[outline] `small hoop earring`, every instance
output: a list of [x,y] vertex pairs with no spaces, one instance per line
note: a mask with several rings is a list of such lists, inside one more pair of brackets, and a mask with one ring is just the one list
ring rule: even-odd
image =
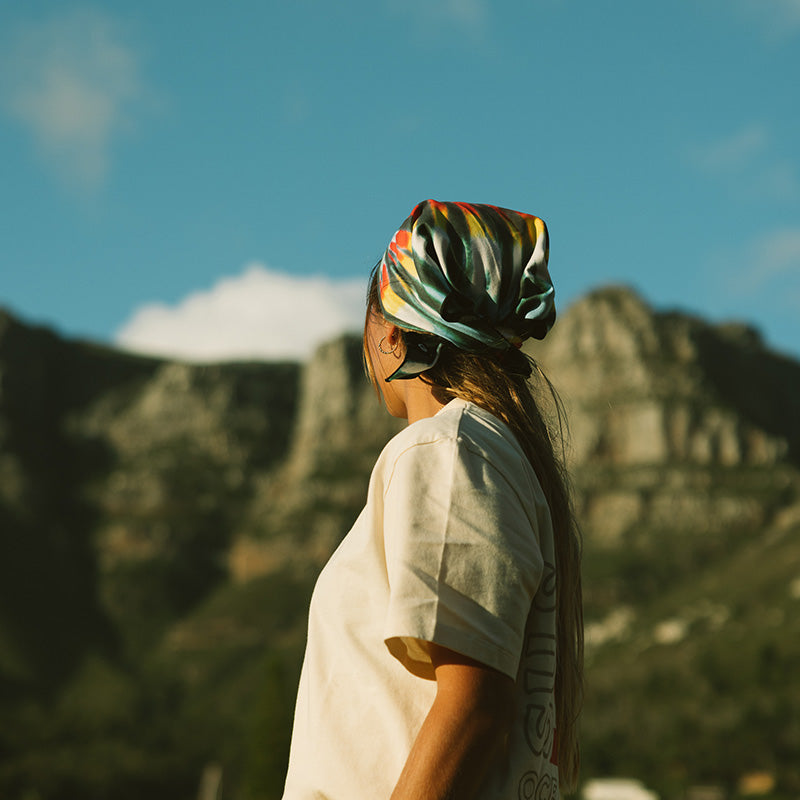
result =
[[394,355],[397,348],[397,343],[396,341],[389,351],[385,350],[382,345],[386,339],[385,335],[378,344],[379,351],[385,355]]

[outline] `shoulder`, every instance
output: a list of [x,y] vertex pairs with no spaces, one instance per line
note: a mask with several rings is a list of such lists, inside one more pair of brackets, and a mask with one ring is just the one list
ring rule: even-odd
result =
[[527,463],[527,459],[512,432],[503,422],[473,403],[457,398],[450,402],[434,416],[417,421],[400,432],[385,446],[378,463],[389,469],[398,459],[435,457],[439,452],[458,453],[465,457],[474,456],[498,465],[509,462],[516,464]]

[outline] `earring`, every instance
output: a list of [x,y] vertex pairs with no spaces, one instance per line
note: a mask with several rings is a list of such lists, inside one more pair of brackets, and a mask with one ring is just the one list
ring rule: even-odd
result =
[[397,341],[393,344],[390,350],[384,350],[383,346],[382,346],[386,338],[385,335],[378,344],[379,351],[385,355],[395,354],[397,347]]

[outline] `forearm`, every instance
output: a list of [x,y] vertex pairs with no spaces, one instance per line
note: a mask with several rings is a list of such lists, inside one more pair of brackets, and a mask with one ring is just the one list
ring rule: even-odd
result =
[[395,789],[390,800],[468,800],[475,797],[489,769],[502,752],[507,736],[506,718],[487,697],[473,704],[463,702],[464,698],[455,694],[439,693],[418,734]]
[[475,796],[489,768],[501,749],[505,737],[492,720],[480,720],[472,716],[456,715],[434,704],[421,728],[396,787],[390,800],[469,800]]

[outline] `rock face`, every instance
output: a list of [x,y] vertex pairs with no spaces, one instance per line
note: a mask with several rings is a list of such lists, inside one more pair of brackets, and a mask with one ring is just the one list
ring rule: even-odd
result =
[[304,370],[301,385],[301,399],[292,441],[291,466],[299,477],[312,475],[332,459],[338,460],[343,453],[349,452],[363,463],[363,450],[369,456],[405,423],[389,417],[374,390],[365,379],[360,343],[351,337],[343,337],[320,347]]
[[[46,680],[66,674],[85,648],[114,647],[120,633],[132,648],[156,635],[166,621],[186,611],[225,577],[224,558],[259,476],[275,469],[287,456],[299,384],[299,366],[292,364],[242,364],[191,366],[135,357],[87,344],[63,341],[48,331],[26,327],[4,314],[0,319],[0,587],[7,628],[3,633],[11,646],[0,649],[0,672]],[[52,659],[53,640],[61,658]]]
[[570,460],[586,535],[610,546],[637,541],[641,547],[652,543],[654,534],[691,536],[690,550],[708,545],[698,534],[732,535],[768,525],[796,492],[796,469],[800,463],[800,431],[795,397],[800,389],[800,364],[766,350],[756,332],[743,326],[713,326],[682,313],[655,313],[633,291],[611,287],[589,294],[569,309],[545,341],[530,350],[554,383],[566,406],[571,434]]
[[246,580],[287,563],[317,572],[356,517],[364,502],[370,470],[382,447],[404,422],[391,418],[364,376],[360,342],[352,337],[341,337],[320,347],[302,370],[298,407],[294,418],[285,421],[290,445],[282,466],[274,473],[264,476],[259,491],[254,494],[246,525],[234,543],[229,563],[233,579]]
[[574,461],[580,465],[594,463],[637,465],[675,463],[730,466],[775,464],[791,455],[796,462],[800,448],[800,429],[793,399],[800,379],[798,364],[767,351],[754,330],[733,326],[712,326],[684,314],[656,314],[638,297],[627,289],[605,289],[589,295],[571,307],[550,336],[534,352],[568,401],[574,436]]

